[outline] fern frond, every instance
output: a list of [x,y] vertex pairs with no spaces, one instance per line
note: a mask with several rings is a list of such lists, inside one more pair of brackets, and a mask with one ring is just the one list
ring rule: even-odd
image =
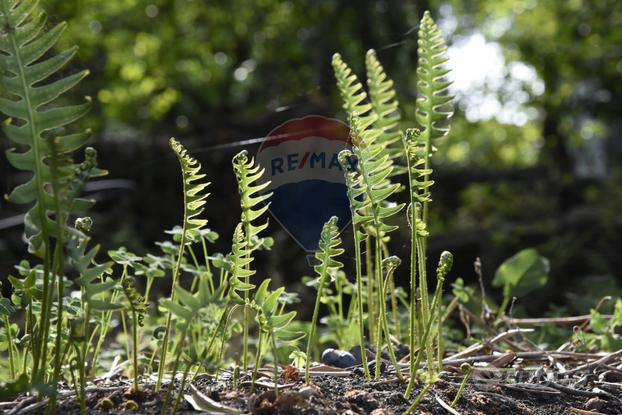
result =
[[358,117],[361,129],[366,130],[376,122],[378,115],[372,110],[372,106],[367,99],[367,94],[357,77],[346,63],[342,59],[340,54],[337,53],[333,55],[332,64],[337,84],[343,103],[343,108],[349,118]]
[[268,210],[270,202],[265,202],[271,197],[272,193],[267,193],[261,194],[261,192],[269,186],[270,181],[259,182],[266,170],[254,162],[254,158],[248,156],[248,152],[244,150],[234,156],[232,162],[234,171],[238,184],[238,189],[240,197],[240,203],[242,211],[241,216],[241,221],[244,227],[244,232],[249,243],[248,247],[251,251],[257,249],[262,243],[259,237],[259,233],[266,229],[268,225],[268,220],[260,224],[254,224]]
[[109,279],[104,280],[103,275],[111,273],[112,262],[108,262],[100,264],[94,261],[100,249],[99,244],[87,251],[87,246],[90,239],[83,235],[81,236],[72,236],[66,243],[69,262],[72,264],[80,276],[76,281],[83,291],[83,301],[89,304],[92,310],[106,311],[122,309],[122,305],[99,299],[97,295],[112,290],[116,284],[115,280]]
[[340,248],[341,242],[339,235],[339,229],[337,225],[338,218],[334,215],[324,225],[321,234],[319,244],[319,251],[315,252],[315,257],[319,263],[314,266],[315,271],[319,277],[327,275],[335,275],[339,269],[343,267],[343,263],[336,260],[334,258],[344,253],[344,249]]
[[[393,225],[388,225],[385,221],[403,209],[404,204],[395,204],[390,202],[390,198],[399,190],[399,184],[391,183],[389,178],[393,170],[393,165],[384,150],[384,146],[375,142],[373,134],[369,134],[370,129],[362,130],[358,118],[353,116],[351,129],[355,145],[351,151],[358,161],[357,172],[345,178],[350,181],[354,189],[351,193],[350,201],[354,206],[356,214],[353,218],[355,225],[370,228],[373,236],[382,238],[386,234],[398,228]],[[341,158],[351,158],[346,149]]]
[[407,169],[409,170],[410,194],[410,203],[408,207],[409,213],[407,216],[411,227],[415,225],[418,236],[427,237],[426,224],[421,215],[422,210],[421,207],[431,201],[431,193],[430,189],[435,181],[428,179],[433,170],[426,166],[426,145],[420,141],[421,132],[417,129],[408,129],[403,136],[403,144],[405,148],[407,163]]
[[[448,121],[452,114],[451,106],[452,96],[447,92],[451,82],[446,80],[446,75],[450,72],[444,65],[448,59],[445,55],[447,48],[440,31],[427,10],[420,23],[418,45],[417,87],[419,96],[416,101],[416,119],[422,130],[419,139],[424,148],[424,169],[429,170],[429,158],[433,148],[432,141],[445,136],[449,130]],[[424,222],[427,215],[427,204],[424,204]],[[428,180],[429,172],[424,175],[424,181]]]
[[[403,149],[401,141],[402,132],[399,129],[399,124],[401,117],[399,110],[399,103],[397,99],[393,81],[387,76],[381,64],[378,59],[374,50],[369,50],[366,55],[367,83],[369,90],[369,96],[373,112],[377,115],[377,119],[374,123],[373,126],[381,131],[379,140],[386,148],[390,158],[395,162],[403,157]],[[404,168],[396,166],[395,170],[392,174],[401,174],[405,172]]]
[[238,304],[244,304],[244,300],[239,294],[239,292],[246,292],[254,288],[255,286],[244,281],[256,272],[250,269],[250,264],[253,260],[247,245],[247,243],[241,223],[236,226],[233,236],[232,245],[232,251],[227,257],[231,266],[231,276],[229,280],[229,299]]
[[335,275],[344,264],[334,259],[346,251],[340,247],[342,241],[339,237],[339,229],[337,226],[338,217],[332,216],[329,221],[324,224],[321,234],[319,244],[319,251],[315,253],[315,257],[319,263],[313,267],[319,279],[318,289],[309,333],[307,340],[307,344],[305,372],[305,382],[309,382],[309,369],[311,357],[310,355],[311,347],[315,335],[320,303],[323,293],[327,278],[332,275]]
[[176,316],[178,320],[183,326],[187,326],[193,319],[197,317],[202,309],[212,303],[213,303],[219,300],[210,294],[208,284],[199,284],[198,291],[193,294],[178,285],[174,286],[176,300],[166,299],[160,299],[160,305]]
[[[207,176],[200,173],[201,169],[201,165],[197,160],[190,156],[185,148],[176,139],[172,138],[169,141],[170,146],[177,156],[180,164],[183,177],[183,185],[184,205],[183,228],[186,234],[192,231],[199,231],[207,225],[207,220],[196,218],[203,212],[205,203],[209,194],[203,191],[211,184],[202,180]],[[188,240],[182,234],[182,241],[186,242]]]
[[[75,54],[76,48],[72,48],[58,54],[48,57],[50,51],[56,43],[66,27],[66,23],[60,23],[47,32],[43,30],[46,18],[45,13],[38,9],[36,0],[2,0],[0,4],[0,23],[3,29],[0,34],[0,67],[2,71],[0,78],[4,91],[0,101],[0,111],[9,117],[3,125],[4,132],[19,149],[9,149],[6,154],[10,164],[19,170],[30,172],[32,176],[27,182],[14,188],[7,199],[20,204],[33,204],[26,216],[26,235],[30,251],[41,257],[48,237],[59,234],[57,220],[51,218],[49,212],[55,210],[54,199],[53,173],[50,158],[52,154],[51,143],[55,146],[55,156],[68,156],[85,143],[90,135],[89,131],[65,135],[65,127],[82,117],[90,107],[90,98],[80,105],[62,106],[57,103],[57,99],[72,88],[89,73],[86,69],[54,81],[49,81]],[[71,165],[70,158],[65,166]]]
[[305,334],[287,329],[289,325],[297,315],[295,311],[280,314],[279,299],[285,291],[285,287],[280,287],[273,291],[269,290],[270,279],[265,279],[258,288],[253,299],[251,307],[260,312],[256,315],[256,319],[261,330],[272,336],[275,341],[288,342],[293,342],[299,340]]

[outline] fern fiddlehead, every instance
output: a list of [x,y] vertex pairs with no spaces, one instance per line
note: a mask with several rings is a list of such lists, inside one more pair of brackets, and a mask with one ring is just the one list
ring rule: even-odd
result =
[[[234,156],[232,163],[238,184],[238,191],[240,196],[241,220],[245,236],[246,257],[250,259],[251,253],[262,244],[259,234],[268,227],[268,221],[259,224],[255,223],[269,209],[269,203],[265,203],[273,193],[260,194],[271,182],[257,183],[262,177],[265,170],[255,163],[254,159],[248,157],[248,151],[244,150]],[[243,345],[242,368],[246,371],[248,367],[248,336],[250,321],[250,309],[245,306],[243,325]],[[249,303],[249,290],[244,290],[244,302]],[[245,284],[250,284],[249,275],[243,276]],[[244,265],[247,270],[250,261]]]
[[314,270],[319,277],[319,283],[309,334],[308,333],[305,370],[305,383],[309,383],[309,374],[311,346],[315,335],[320,303],[325,284],[328,277],[343,267],[343,263],[339,262],[334,258],[344,253],[344,249],[340,248],[341,240],[339,237],[339,230],[337,226],[337,217],[333,216],[329,221],[324,224],[319,243],[319,251],[314,254],[318,264],[314,266]]
[[128,277],[123,280],[121,286],[129,305],[130,310],[132,314],[132,348],[133,376],[133,385],[134,391],[139,391],[138,376],[138,342],[139,338],[138,333],[138,328],[144,326],[144,318],[147,311],[147,305],[144,297],[138,293],[135,287],[135,279],[132,277]]
[[[205,175],[200,173],[201,169],[201,165],[197,160],[190,156],[185,148],[176,139],[172,138],[168,141],[171,148],[177,156],[181,168],[183,189],[183,218],[181,238],[175,267],[172,276],[172,286],[171,301],[174,301],[177,292],[176,287],[178,279],[186,245],[189,240],[188,237],[189,232],[198,232],[207,225],[207,220],[198,218],[199,215],[203,212],[206,199],[209,195],[205,190],[210,183],[204,181]],[[155,389],[159,391],[166,362],[172,314],[169,310],[167,316],[158,371],[158,376]]]

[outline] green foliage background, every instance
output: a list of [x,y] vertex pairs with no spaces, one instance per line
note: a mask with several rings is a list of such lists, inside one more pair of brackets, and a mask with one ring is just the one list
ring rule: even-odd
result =
[[[213,181],[209,220],[218,219],[220,233],[229,234],[240,216],[227,207],[236,205],[235,178],[230,172],[229,159],[241,149],[211,147],[262,136],[287,119],[313,113],[344,118],[332,74],[331,55],[338,50],[362,77],[366,50],[373,47],[396,84],[403,107],[402,124],[413,125],[415,100],[416,24],[427,8],[444,29],[449,46],[476,32],[500,46],[506,63],[503,85],[511,84],[509,65],[517,61],[531,66],[544,87],[541,91],[523,87],[531,117],[522,127],[493,118],[467,121],[470,99],[460,94],[450,136],[439,141],[434,163],[436,185],[431,219],[430,258],[447,248],[456,257],[454,277],[462,276],[468,284],[476,281],[471,262],[480,255],[488,282],[499,264],[522,248],[534,246],[551,261],[549,287],[532,294],[528,306],[533,313],[547,311],[552,301],[578,312],[586,311],[601,293],[613,295],[621,292],[622,200],[622,145],[619,138],[622,127],[622,3],[615,0],[507,0],[385,1],[169,0],[51,0],[43,2],[52,23],[67,19],[70,26],[59,47],[78,44],[78,60],[68,72],[88,68],[91,72],[74,94],[93,96],[93,107],[83,125],[92,128],[101,166],[111,171],[109,181],[86,188],[97,197],[95,238],[107,248],[123,244],[140,253],[162,238],[161,230],[172,227],[183,206],[177,202],[177,162],[166,146],[169,135],[182,137]],[[268,231],[277,239],[271,254],[259,253],[258,261],[271,267],[273,280],[295,284],[290,290],[304,291],[297,278],[309,271],[300,251],[273,220]],[[10,226],[11,218],[24,212],[2,200],[0,204],[0,278],[4,279],[24,250],[21,226]],[[4,192],[22,179],[3,160],[0,166],[0,185]],[[408,258],[407,234],[394,236],[401,244],[395,253]],[[501,103],[511,100],[512,93],[500,88],[496,92]],[[353,258],[342,258],[348,268]]]

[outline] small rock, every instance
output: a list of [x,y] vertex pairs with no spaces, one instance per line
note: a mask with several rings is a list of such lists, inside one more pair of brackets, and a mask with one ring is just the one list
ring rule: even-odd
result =
[[603,407],[606,403],[606,401],[601,399],[597,397],[593,397],[588,400],[585,405],[585,409],[589,411],[598,411],[603,408]]
[[321,360],[323,364],[340,368],[346,368],[351,367],[356,365],[356,360],[354,356],[349,352],[336,349],[328,348],[322,353]]
[[386,409],[380,408],[378,408],[374,410],[369,414],[372,415],[389,415],[390,413],[385,410]]
[[310,385],[304,387],[299,390],[299,394],[305,398],[308,398],[312,396],[316,396],[319,395],[319,391],[317,387]]
[[[353,346],[349,351],[354,357],[356,361],[356,364],[362,364],[361,354],[361,350],[360,346]],[[365,348],[367,359],[368,361],[374,358],[374,354],[369,350]]]

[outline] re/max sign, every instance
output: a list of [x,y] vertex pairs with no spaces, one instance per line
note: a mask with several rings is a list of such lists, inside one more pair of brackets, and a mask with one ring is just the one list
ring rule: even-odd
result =
[[[291,153],[281,157],[276,157],[271,160],[270,172],[272,176],[289,171],[299,170],[307,168],[330,169],[335,169],[342,170],[341,166],[338,160],[338,153],[328,154],[325,152],[312,152],[308,151],[302,154],[298,153]],[[356,160],[352,157],[347,160],[352,168],[356,168]]]

